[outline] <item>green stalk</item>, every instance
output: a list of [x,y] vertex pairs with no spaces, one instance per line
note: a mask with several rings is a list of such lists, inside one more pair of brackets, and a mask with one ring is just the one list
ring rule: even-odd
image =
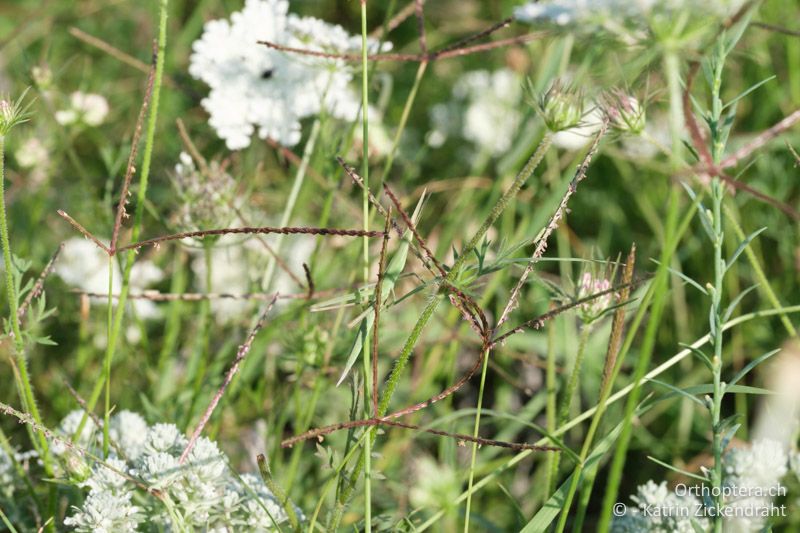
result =
[[[548,341],[547,346],[546,377],[546,428],[549,434],[553,434],[557,427],[557,389],[555,351],[555,327],[549,327],[547,337]],[[546,487],[543,499],[546,500],[552,493],[555,488],[558,467],[556,462],[558,457],[558,454],[548,454],[546,460],[545,466],[546,470]]]
[[[363,189],[362,193],[363,227],[364,231],[369,231],[369,130],[368,107],[368,59],[367,26],[367,5],[366,0],[361,0],[362,63],[362,111],[363,140],[362,167]],[[364,408],[368,417],[371,413],[371,408],[372,387],[376,385],[372,383],[372,362],[370,350],[370,333],[365,327],[362,342],[364,373]],[[371,469],[372,437],[365,439],[363,452],[365,489],[365,533],[371,533]],[[366,286],[369,282],[369,239],[365,236],[362,240],[363,246],[363,281]]]
[[[592,329],[590,325],[584,324],[581,334],[578,348],[572,370],[570,374],[560,407],[556,427],[560,427],[568,421],[572,401],[578,387],[579,378],[584,358],[586,346]],[[560,460],[560,453],[553,458],[551,475],[553,479],[557,479]],[[558,528],[558,531],[562,531],[564,526],[560,520]],[[566,519],[566,514],[564,511],[561,518]],[[569,509],[569,505],[565,504],[565,510]],[[573,483],[576,478],[573,476]]]
[[[714,251],[714,289],[711,293],[711,303],[712,311],[709,319],[712,336],[713,356],[712,360],[713,392],[711,409],[713,438],[712,445],[714,460],[714,464],[711,475],[711,480],[714,488],[721,489],[717,491],[712,490],[714,505],[717,510],[722,509],[722,498],[721,493],[723,474],[722,469],[723,437],[719,423],[721,416],[721,404],[724,394],[721,375],[723,366],[722,359],[722,349],[723,343],[721,325],[722,310],[721,305],[721,297],[724,289],[723,284],[724,266],[722,258],[722,251],[723,241],[721,207],[723,196],[722,184],[716,177],[712,182],[713,225],[715,236],[713,243]],[[715,514],[714,525],[714,532],[722,533],[722,520]]]
[[[150,171],[164,67],[167,31],[167,14],[168,0],[160,0],[159,17],[158,54],[157,52],[156,68],[145,140],[141,174],[131,238],[132,242],[138,241],[140,235]],[[103,390],[104,382],[110,384],[110,371],[121,327],[128,295],[130,276],[136,253],[133,249],[126,252],[125,263],[120,292],[104,359],[104,373],[101,380],[96,383],[87,403],[87,409],[72,439],[76,439],[81,433],[88,419],[88,413],[93,411]],[[107,409],[104,417],[107,421],[109,414]],[[110,390],[109,384],[105,390]]]
[[[7,298],[9,305],[9,320],[14,339],[15,360],[17,368],[15,375],[18,392],[23,408],[30,413],[36,423],[42,424],[42,420],[38,409],[28,371],[27,360],[25,353],[25,343],[19,323],[18,308],[18,298],[13,274],[14,268],[9,237],[5,200],[4,152],[5,144],[5,136],[0,134],[0,240],[2,244]],[[29,431],[33,445],[38,445],[37,449],[43,458],[46,471],[48,475],[52,475],[51,459],[47,440],[40,434],[35,438],[32,431]]]
[[[671,263],[678,239],[682,232],[676,234],[679,206],[679,191],[676,185],[671,185],[664,235],[664,241],[660,261],[652,287],[652,313],[646,329],[641,351],[634,374],[633,389],[626,404],[623,424],[609,472],[598,530],[605,531],[610,528],[613,507],[617,500],[621,480],[631,436],[633,415],[639,400],[642,380],[651,359],[666,300],[668,290],[669,272],[668,267]],[[664,67],[667,77],[670,99],[670,108],[669,112],[672,141],[671,163],[674,168],[679,168],[682,160],[682,144],[681,140],[683,125],[682,99],[679,58],[674,50],[668,50],[664,57]],[[643,302],[639,312],[644,312],[647,306]]]
[[[483,355],[483,361],[479,391],[473,433],[473,438],[477,439],[479,435],[480,422],[486,375],[490,354],[490,350],[486,349]],[[468,533],[469,529],[472,488],[474,480],[474,472],[478,445],[477,441],[473,441],[468,482],[468,495],[466,501],[464,533]]]

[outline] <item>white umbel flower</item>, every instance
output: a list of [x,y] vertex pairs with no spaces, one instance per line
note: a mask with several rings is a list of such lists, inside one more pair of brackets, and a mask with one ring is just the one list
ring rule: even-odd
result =
[[339,60],[284,53],[261,45],[257,41],[267,41],[287,46],[325,52],[353,52],[360,49],[360,39],[349,35],[343,28],[309,17],[300,17],[288,13],[289,2],[285,0],[247,0],[242,10],[231,15],[230,20],[214,20],[206,23],[202,36],[193,45],[189,73],[209,85],[211,94],[200,102],[210,116],[209,123],[232,151],[248,147],[253,134],[257,133],[260,138],[270,138],[286,146],[296,145],[301,136],[300,120],[320,113],[325,108],[336,117],[353,120],[359,107],[358,99],[349,86],[354,73]]
[[479,151],[483,151],[493,156],[498,156],[510,149],[521,122],[520,106],[523,94],[521,81],[518,75],[509,69],[501,69],[496,71],[478,70],[468,72],[456,81],[453,88],[453,101],[446,103],[438,104],[430,109],[430,118],[433,126],[425,141],[434,148],[441,146],[450,135],[457,134],[475,144]]
[[[76,237],[66,241],[63,250],[54,270],[66,283],[89,293],[107,293],[109,289],[108,284],[109,271],[107,254],[93,243],[82,237]],[[163,279],[163,271],[150,261],[144,260],[135,263],[131,269],[130,286],[134,291],[139,292]],[[144,319],[158,318],[160,314],[158,307],[151,301],[138,299],[131,302],[138,316]],[[117,294],[121,287],[122,273],[116,260],[113,260],[113,282],[112,291]]]

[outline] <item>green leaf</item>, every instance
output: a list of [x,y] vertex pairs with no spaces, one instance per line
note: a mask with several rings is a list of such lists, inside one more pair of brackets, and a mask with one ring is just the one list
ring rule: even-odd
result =
[[[387,265],[381,289],[380,301],[382,305],[391,293],[396,283],[404,270],[407,259],[411,236],[411,232],[407,229],[404,233],[397,251]],[[343,371],[336,385],[338,387],[346,378],[362,351],[364,341],[372,330],[374,325],[374,314],[367,309],[366,314],[362,319],[351,347],[350,352]],[[416,224],[422,206],[423,198],[421,198],[416,207],[411,220]]]
[[758,284],[754,284],[741,292],[727,307],[722,319],[723,323],[727,322],[730,317],[735,309],[741,301],[747,294],[753,290],[758,287]]
[[[677,276],[684,281],[688,283],[694,287],[705,295],[709,295],[708,294],[707,290],[698,283],[684,274],[670,267],[666,267],[669,272]],[[652,259],[651,260],[660,266],[662,265],[658,260]]]
[[755,367],[780,351],[780,349],[775,349],[760,356],[752,361],[748,364],[741,370],[735,376],[730,382],[727,386],[728,390],[741,380],[748,373]]
[[757,83],[741,93],[723,106],[722,108],[723,110],[730,106],[734,105],[740,100],[748,95],[763,85],[776,78],[776,76],[772,75]]
[[706,407],[705,403],[701,400],[688,391],[688,389],[681,389],[675,386],[665,382],[650,378],[652,379],[647,380],[667,388],[678,394],[679,394],[687,398],[701,406]]
[[[563,508],[571,483],[574,471],[545,503],[521,531],[521,533],[540,533],[545,531],[559,514]],[[613,429],[601,440],[598,443],[584,463],[584,471],[588,469],[602,458],[610,449],[616,440],[623,427],[621,423]]]
[[741,242],[731,257],[727,262],[728,266],[732,265],[750,243],[755,237],[768,228],[762,227],[749,235]]
[[711,481],[706,477],[691,473],[687,471],[680,469],[653,457],[648,455],[647,458],[652,461],[661,466],[670,470],[691,478],[699,480],[705,482]]
[[[777,394],[773,391],[757,387],[738,385],[726,385],[724,392],[727,393],[737,393],[763,395],[772,395]],[[704,385],[700,385],[686,388],[685,391],[691,394],[713,394],[714,389],[712,384],[708,384]]]
[[679,345],[690,351],[694,355],[710,370],[712,370],[713,366],[710,358],[703,352],[699,349],[687,344],[679,343]]

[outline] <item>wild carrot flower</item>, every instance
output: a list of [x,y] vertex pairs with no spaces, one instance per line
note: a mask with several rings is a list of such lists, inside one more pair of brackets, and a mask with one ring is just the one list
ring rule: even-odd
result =
[[[226,531],[232,528],[253,531],[273,531],[275,525],[289,520],[282,505],[268,489],[260,477],[249,474],[239,476],[230,471],[228,459],[215,442],[205,437],[198,439],[184,463],[179,461],[188,441],[175,425],[162,423],[148,426],[140,415],[124,410],[112,418],[112,440],[124,454],[124,458],[112,455],[102,463],[94,465],[88,478],[77,483],[89,492],[82,505],[74,508],[64,523],[78,531],[135,531],[139,526],[158,529],[195,529],[207,531]],[[149,492],[140,492],[133,480],[159,491],[174,504],[175,514],[167,514],[161,501]],[[96,438],[82,439],[82,446],[96,453],[101,442]],[[77,414],[72,414],[61,427],[76,426]]]
[[210,161],[201,173],[188,153],[182,152],[179,157],[179,162],[175,165],[174,182],[181,205],[177,214],[179,227],[184,231],[192,231],[217,227],[228,227],[235,218],[237,206],[236,189],[237,183],[218,161]]
[[246,0],[243,10],[231,14],[230,20],[214,20],[206,23],[202,36],[193,44],[189,70],[191,75],[209,85],[211,92],[200,104],[210,115],[210,124],[232,151],[248,147],[254,132],[261,138],[270,138],[286,146],[296,145],[301,136],[300,119],[319,114],[324,110],[338,118],[354,120],[359,107],[358,98],[349,86],[354,72],[340,60],[286,53],[269,48],[257,41],[267,41],[281,45],[329,53],[346,53],[360,50],[360,38],[350,36],[343,28],[309,17],[301,17],[288,13],[289,2],[285,0]]

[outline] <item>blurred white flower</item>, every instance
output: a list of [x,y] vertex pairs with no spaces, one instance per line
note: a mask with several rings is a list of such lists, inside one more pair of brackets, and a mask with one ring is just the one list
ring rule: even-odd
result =
[[55,118],[58,123],[62,125],[69,125],[79,123],[91,126],[98,126],[104,121],[109,111],[109,106],[107,100],[101,95],[93,93],[85,93],[77,90],[70,95],[70,106],[66,109],[55,112]]
[[[66,241],[62,252],[55,268],[55,273],[61,277],[66,283],[89,293],[108,293],[109,259],[106,253],[89,240],[82,237],[75,237]],[[140,292],[163,279],[163,271],[150,261],[146,260],[136,261],[132,268],[130,279],[130,286],[133,291]],[[153,319],[160,317],[160,311],[154,302],[142,299],[137,299],[131,301],[137,315],[143,319]],[[112,291],[117,294],[121,287],[122,274],[117,261],[113,259],[113,278]]]
[[780,442],[768,439],[754,441],[749,448],[736,448],[727,453],[723,460],[725,472],[725,484],[730,487],[735,487],[736,494],[724,504],[738,510],[725,521],[725,531],[732,533],[761,531],[766,522],[761,513],[772,505],[772,499],[768,494],[779,495],[782,487],[780,480],[787,474],[789,457]]
[[636,504],[636,508],[628,508],[626,513],[622,516],[614,519],[611,531],[615,533],[667,532],[676,533],[696,533],[692,521],[696,520],[699,527],[704,530],[709,526],[706,518],[696,517],[696,512],[701,502],[697,498],[690,494],[679,496],[667,486],[666,482],[656,483],[651,480],[644,485],[639,486],[636,495],[631,496],[631,500]]
[[[210,292],[240,295],[259,290],[265,266],[271,257],[261,241],[257,238],[249,238],[243,242],[241,236],[225,235],[217,241],[211,251],[211,275]],[[298,276],[303,279],[301,264],[308,262],[315,245],[314,239],[299,237],[289,239],[285,242],[281,252],[281,260]],[[253,303],[244,299],[218,298],[209,303],[216,323],[223,324],[237,320],[253,307]],[[300,289],[293,278],[280,267],[275,273],[271,291],[286,294],[296,293]],[[205,292],[207,288],[205,283],[207,268],[204,253],[198,253],[192,263],[198,290]]]
[[460,133],[464,138],[475,144],[479,151],[484,151],[494,156],[500,155],[510,149],[521,122],[520,105],[523,94],[521,81],[518,75],[509,69],[501,69],[496,71],[479,70],[467,72],[456,81],[453,88],[453,101],[433,106],[429,112],[432,128],[427,135],[426,142],[432,147],[437,148],[443,144],[449,136]]
[[800,343],[796,340],[791,340],[783,344],[781,352],[769,360],[761,369],[766,377],[764,386],[773,393],[762,398],[756,414],[752,432],[752,440],[771,439],[781,443],[785,452],[793,447],[797,437],[797,432],[800,427]]
[[438,462],[433,458],[428,456],[421,456],[414,463],[415,484],[409,489],[409,500],[414,507],[421,508],[440,508],[445,509],[454,507],[461,491],[461,480],[458,472],[446,465]]
[[358,99],[350,88],[353,72],[343,61],[281,52],[258,44],[259,40],[321,52],[346,53],[360,50],[360,38],[351,36],[342,28],[310,17],[301,17],[288,13],[289,2],[285,0],[247,0],[242,10],[231,15],[230,20],[214,20],[206,23],[203,34],[193,45],[189,71],[192,76],[207,83],[211,89],[210,94],[200,103],[210,115],[210,124],[232,151],[249,146],[252,134],[257,133],[260,138],[270,138],[288,147],[300,141],[301,131],[300,120],[320,113],[324,108],[336,117],[354,121],[359,105]]
[[49,162],[48,152],[44,144],[37,137],[31,137],[22,143],[17,149],[14,154],[17,162],[22,168],[32,168],[45,165]]
[[539,0],[516,7],[513,14],[518,21],[529,23],[551,23],[559,26],[597,24],[617,24],[626,19],[638,19],[643,22],[650,17],[670,14],[683,9],[690,9],[696,13],[712,13],[720,15],[728,14],[737,9],[742,4],[742,0],[711,0],[701,3],[690,0]]
[[10,499],[14,494],[16,482],[15,470],[12,458],[8,454],[4,448],[0,446],[0,497],[6,498]]
[[654,157],[660,152],[669,153],[672,143],[670,130],[667,117],[662,114],[648,119],[645,124],[641,135],[624,135],[620,141],[620,148],[625,155],[634,159],[649,159]]

